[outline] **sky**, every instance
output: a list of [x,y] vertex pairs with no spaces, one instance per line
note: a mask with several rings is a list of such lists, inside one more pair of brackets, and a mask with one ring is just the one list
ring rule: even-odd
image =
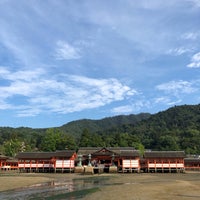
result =
[[120,115],[137,114],[142,112],[154,114],[174,106],[188,104],[200,104],[200,0],[110,0],[19,0],[0,0],[0,126],[42,128],[61,126],[71,121],[82,119],[101,119],[105,117]]

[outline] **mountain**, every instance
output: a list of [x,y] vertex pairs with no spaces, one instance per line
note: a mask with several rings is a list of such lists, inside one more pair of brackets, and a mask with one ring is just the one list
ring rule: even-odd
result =
[[196,153],[200,154],[200,104],[198,105],[188,105],[176,106],[169,109],[150,116],[147,120],[144,120],[138,123],[133,129],[133,134],[137,135],[140,139],[145,148],[148,148],[156,150],[184,150],[188,153],[194,154]]
[[[168,109],[164,111],[151,115],[146,113],[137,115],[120,116],[105,118],[101,120],[81,120],[72,122],[65,125],[61,127],[63,131],[71,133],[78,138],[81,138],[81,142],[77,145],[82,146],[95,146],[99,145],[110,146],[134,146],[138,148],[142,146],[147,149],[158,150],[185,150],[189,154],[200,154],[200,104],[198,105],[189,105],[175,106]],[[82,134],[86,128],[88,130],[82,135]]]
[[118,128],[124,125],[132,124],[133,125],[142,120],[147,119],[152,115],[148,113],[139,113],[141,114],[133,115],[135,114],[127,115],[122,115],[111,117],[109,117],[98,120],[84,119],[70,122],[60,127],[60,129],[66,133],[68,133],[77,137],[80,136],[84,129],[89,129],[87,130],[93,133],[98,133],[103,132],[110,129],[114,128]]
[[23,128],[25,127],[16,128],[4,127],[0,128],[0,153],[7,155],[12,155],[22,150],[31,151],[40,150],[38,151],[51,150],[60,150],[65,148],[74,149],[85,146],[91,147],[100,146],[108,146],[112,147],[123,146],[121,147],[131,146],[141,150],[147,149],[158,150],[183,150],[189,154],[200,154],[200,104],[198,105],[189,105],[175,106],[161,112],[155,114],[143,113],[136,115],[123,115],[106,118],[98,120],[84,119],[70,122],[60,127],[53,128],[39,129]]

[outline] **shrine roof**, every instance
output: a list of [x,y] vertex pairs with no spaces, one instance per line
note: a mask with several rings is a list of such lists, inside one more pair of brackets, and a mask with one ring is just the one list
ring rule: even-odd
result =
[[200,158],[186,158],[184,159],[185,163],[200,163]]
[[147,158],[184,158],[185,156],[185,155],[184,151],[147,151],[144,153],[144,157]]
[[66,150],[68,151],[64,151],[48,152],[22,152],[17,155],[16,158],[21,159],[50,159],[54,157],[61,157],[68,158],[72,157],[75,152],[76,151],[70,150]]
[[139,156],[139,151],[136,150],[132,147],[101,147],[82,147],[78,150],[77,154],[82,154],[80,155],[86,156],[90,154],[94,156],[107,156],[116,155],[125,157],[128,156],[130,157],[135,156]]

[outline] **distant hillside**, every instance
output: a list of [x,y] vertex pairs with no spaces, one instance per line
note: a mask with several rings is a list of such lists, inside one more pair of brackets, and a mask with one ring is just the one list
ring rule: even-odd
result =
[[196,154],[194,153],[200,153],[200,104],[198,105],[190,105],[176,106],[168,109],[168,110],[152,115],[146,120],[140,122],[134,127],[132,133],[138,136],[142,142],[143,145],[147,148],[161,150],[184,150],[188,153]]
[[198,105],[186,105],[173,107],[153,115],[147,113],[143,113],[136,115],[123,115],[105,118],[100,120],[83,119],[71,122],[57,128],[35,129],[21,127],[17,128],[4,127],[0,128],[0,153],[7,155],[13,155],[17,152],[24,151],[48,151],[61,150],[67,148],[72,149],[76,149],[80,147],[87,146],[95,147],[96,146],[106,146],[115,147],[119,146],[123,147],[130,146],[143,151],[144,149],[161,150],[183,150],[189,154],[200,154],[200,104]]
[[124,125],[132,124],[133,125],[137,123],[142,120],[147,119],[151,116],[149,113],[139,113],[141,114],[133,115],[135,114],[127,115],[122,115],[111,117],[109,117],[98,120],[84,119],[70,122],[60,127],[60,129],[66,133],[68,133],[76,136],[80,136],[84,129],[89,129],[87,130],[93,133],[100,133],[113,128],[118,128]]

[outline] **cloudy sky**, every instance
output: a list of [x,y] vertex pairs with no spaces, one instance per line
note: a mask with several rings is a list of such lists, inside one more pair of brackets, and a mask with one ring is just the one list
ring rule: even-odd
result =
[[200,104],[200,0],[110,0],[23,0],[18,1],[12,0],[0,0],[0,126],[6,126],[17,127],[21,126],[36,127],[48,127],[59,126],[71,121],[84,118],[95,119],[100,119],[105,117],[123,114],[136,114],[142,112],[157,113],[175,105],[192,104]]

